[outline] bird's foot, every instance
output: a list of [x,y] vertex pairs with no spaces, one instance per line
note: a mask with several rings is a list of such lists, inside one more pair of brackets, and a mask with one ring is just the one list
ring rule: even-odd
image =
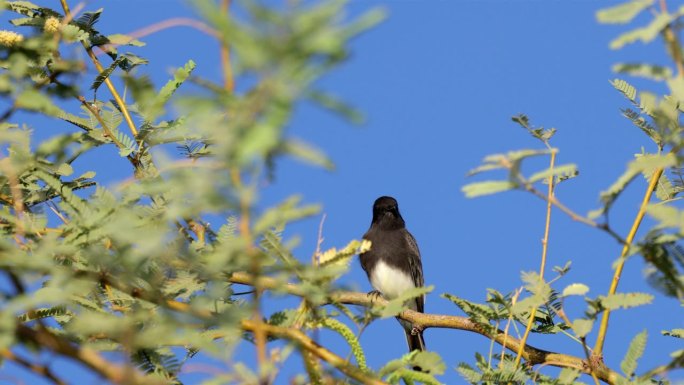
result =
[[413,325],[412,329],[411,330],[411,335],[416,335],[421,334],[424,330],[424,328],[422,326],[418,325]]
[[383,298],[383,296],[381,292],[377,290],[375,290],[368,292],[368,298],[369,296],[372,302],[379,300],[377,299],[379,298]]

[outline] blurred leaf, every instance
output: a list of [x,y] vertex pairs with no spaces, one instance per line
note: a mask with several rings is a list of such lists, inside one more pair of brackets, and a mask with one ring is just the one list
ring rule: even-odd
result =
[[469,383],[475,385],[480,384],[482,379],[482,374],[467,364],[462,362],[458,364],[456,369],[459,374]]
[[131,46],[140,47],[145,46],[146,44],[128,35],[122,34],[113,34],[107,36],[107,38],[111,44],[118,45],[127,45]]
[[575,381],[581,374],[580,370],[573,368],[563,368],[558,375],[558,380],[559,384],[564,385],[572,385],[576,383]]
[[647,213],[659,222],[658,227],[663,228],[676,228],[679,232],[684,234],[684,213],[679,210],[675,207],[671,205],[659,204],[647,206]]
[[582,338],[586,336],[593,328],[593,320],[587,319],[581,319],[581,318],[573,321],[571,325],[573,331],[577,337]]
[[630,0],[621,4],[600,10],[596,14],[598,22],[606,24],[623,24],[628,23],[634,19],[641,12],[653,4],[654,0]]
[[285,154],[287,154],[311,164],[323,167],[328,170],[334,170],[334,163],[320,150],[302,141],[293,139],[286,139],[282,145],[282,149]]
[[600,303],[605,309],[613,310],[622,308],[623,309],[650,304],[653,300],[653,296],[646,293],[617,293],[606,296],[599,296]]
[[42,93],[32,88],[28,88],[20,93],[15,102],[16,107],[19,108],[42,113],[49,116],[58,117],[63,115],[64,113],[61,109],[57,107],[51,99]]
[[446,369],[446,365],[443,361],[441,356],[435,352],[425,351],[421,351],[412,357],[412,363],[416,366],[420,367],[423,371],[429,373],[433,375],[443,375]]
[[669,153],[665,155],[645,154],[638,155],[635,160],[629,163],[625,172],[606,190],[601,192],[600,198],[604,205],[603,209],[593,213],[593,217],[599,215],[612,205],[615,200],[635,177],[641,173],[648,172],[652,172],[657,168],[661,167],[666,168],[675,165],[677,161],[673,154]]
[[401,295],[396,298],[389,300],[387,304],[377,309],[378,316],[382,318],[394,317],[407,308],[406,302],[411,299],[422,296],[434,290],[434,286],[430,285],[431,286],[412,288],[403,292]]
[[480,196],[493,194],[513,189],[517,187],[515,183],[508,181],[484,181],[482,182],[476,182],[468,184],[462,187],[462,190],[467,198],[471,198]]
[[547,180],[551,176],[555,178],[566,178],[574,176],[578,174],[577,166],[574,164],[563,165],[557,166],[552,169],[548,169],[543,171],[538,172],[532,175],[527,179],[530,183],[534,183],[538,181],[542,181]]
[[648,43],[657,37],[660,32],[668,25],[672,22],[672,18],[673,16],[667,13],[659,13],[647,26],[630,31],[622,34],[612,41],[611,40],[610,47],[612,49],[619,49],[629,44],[639,41],[643,43]]
[[320,205],[313,205],[299,206],[299,202],[301,201],[301,197],[293,195],[277,206],[269,209],[260,217],[254,222],[254,231],[256,234],[260,234],[266,231],[283,225],[284,224],[317,214],[320,210]]
[[574,283],[567,286],[563,289],[562,296],[566,297],[567,296],[578,295],[582,296],[586,294],[589,290],[589,287],[583,284],[579,283]]
[[183,67],[176,70],[174,74],[174,78],[166,83],[160,90],[158,94],[154,97],[152,102],[144,108],[145,119],[150,122],[155,120],[164,111],[164,107],[176,91],[190,76],[196,66],[195,61],[189,60]]
[[657,144],[659,148],[663,148],[663,139],[661,134],[659,130],[650,124],[638,113],[630,109],[623,109],[622,111],[624,116],[629,119],[632,123],[643,131],[647,135]]
[[358,111],[338,98],[330,94],[319,91],[312,91],[309,96],[313,101],[330,110],[342,116],[354,124],[363,124],[365,121],[365,117]]
[[673,330],[666,331],[662,331],[661,334],[665,336],[669,336],[673,337],[680,338],[684,339],[684,329],[671,329]]
[[323,252],[318,256],[318,264],[322,266],[337,264],[342,264],[346,265],[349,263],[352,256],[361,254],[371,249],[371,242],[364,239],[360,241],[353,240],[346,246],[339,251],[335,248],[330,249]]
[[618,63],[611,68],[615,72],[637,77],[641,77],[657,81],[662,81],[673,77],[672,70],[668,67],[650,64],[640,63]]

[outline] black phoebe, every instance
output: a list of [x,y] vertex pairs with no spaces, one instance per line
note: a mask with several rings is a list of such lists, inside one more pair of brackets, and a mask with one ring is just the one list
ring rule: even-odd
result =
[[[424,281],[420,254],[416,241],[412,235],[405,227],[405,223],[399,211],[397,202],[393,197],[383,196],[376,200],[373,206],[373,216],[371,226],[362,238],[372,241],[370,250],[360,255],[360,261],[374,289],[388,299],[396,298],[408,289],[424,286]],[[421,330],[413,326],[410,322],[398,319],[405,331],[409,351],[418,350],[422,351],[426,348]],[[408,307],[415,311],[424,313],[424,296],[419,296],[408,301]]]

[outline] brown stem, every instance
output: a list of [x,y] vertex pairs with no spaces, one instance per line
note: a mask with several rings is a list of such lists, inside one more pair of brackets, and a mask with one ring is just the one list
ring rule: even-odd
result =
[[59,378],[53,373],[49,367],[43,365],[39,365],[29,361],[21,357],[17,356],[11,351],[7,349],[2,349],[4,350],[0,350],[0,356],[8,360],[10,360],[18,364],[44,378],[48,379],[57,385],[67,385],[67,383]]
[[[545,225],[544,236],[542,242],[542,250],[541,263],[539,271],[539,280],[543,282],[548,250],[548,243],[549,239],[552,204],[554,197],[554,176],[552,172],[548,178],[547,205]],[[515,364],[516,368],[520,363],[522,353],[532,327],[534,323],[537,307],[534,307],[529,314],[529,319],[518,350],[516,355]],[[553,171],[555,165],[556,151],[552,151],[550,155],[550,163],[549,170]]]
[[[684,77],[684,57],[681,46],[671,24],[666,26],[663,32],[664,39],[670,50],[672,57],[677,69],[677,77]],[[660,0],[659,3],[660,7],[660,11],[665,14],[668,13],[667,5],[666,0]]]
[[[493,340],[497,343],[514,352],[518,351],[521,345],[521,341],[499,330],[491,333],[479,325],[473,322],[468,317],[420,313],[410,310],[404,310],[398,317],[424,329],[429,328],[445,328],[463,330],[479,334]],[[529,345],[523,345],[522,357],[531,365],[547,364],[551,366],[573,368],[590,375],[589,363],[584,359],[575,356],[543,350]],[[298,296],[305,296],[307,292],[299,286],[294,284],[284,284],[280,281],[267,277],[261,277],[255,279],[248,273],[235,273],[229,278],[230,282],[248,285],[258,284],[262,289],[274,289]],[[366,293],[348,292],[339,291],[330,295],[328,303],[338,303],[359,305],[367,307],[386,304],[385,299],[371,299]],[[615,384],[619,375],[604,365],[599,363],[595,368],[594,372],[598,378],[608,384]]]
[[96,351],[86,347],[79,347],[64,339],[51,333],[46,329],[41,327],[34,329],[20,323],[16,329],[16,335],[19,339],[32,341],[40,346],[56,353],[73,359],[80,362],[112,383],[122,383],[136,385],[146,385],[167,384],[170,382],[152,377],[148,377],[131,367],[116,364],[105,359],[101,356]]
[[[616,265],[614,273],[608,293],[608,295],[615,294],[627,256],[638,229],[644,216],[652,194],[655,189],[660,178],[664,170],[662,167],[655,170],[652,176],[643,198],[638,212],[634,220],[631,228],[627,236],[619,259]],[[596,342],[593,353],[597,357],[601,357],[607,331],[610,313],[610,309],[606,309],[603,314],[600,325]]]

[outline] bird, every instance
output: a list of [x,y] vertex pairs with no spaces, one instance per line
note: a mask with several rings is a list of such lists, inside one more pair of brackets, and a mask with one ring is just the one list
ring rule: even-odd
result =
[[[381,196],[374,201],[373,208],[373,215],[370,227],[362,238],[371,241],[370,249],[359,256],[361,264],[374,290],[368,294],[380,294],[388,300],[396,298],[408,290],[417,287],[424,287],[424,281],[421,257],[416,240],[410,232],[406,229],[405,222],[400,213],[397,200],[389,196]],[[416,350],[422,351],[426,350],[422,329],[414,326],[411,322],[397,318],[405,331],[409,352]],[[423,313],[425,300],[424,296],[419,296],[408,301],[407,306],[412,310]],[[421,369],[414,367],[417,371]]]

